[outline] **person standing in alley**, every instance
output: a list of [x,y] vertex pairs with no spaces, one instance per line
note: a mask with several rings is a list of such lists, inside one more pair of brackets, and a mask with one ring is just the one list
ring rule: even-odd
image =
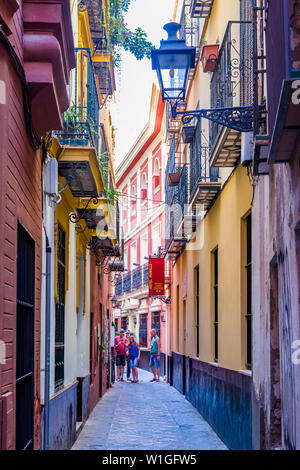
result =
[[[127,381],[130,381],[131,368],[130,363],[130,355],[128,350],[127,349],[126,356],[127,374]],[[130,331],[127,329],[126,333],[125,331],[126,338],[128,342],[129,345],[130,341]]]
[[151,383],[155,381],[159,382],[160,378],[160,341],[155,329],[152,329],[150,333],[151,333],[151,341],[150,358],[150,362],[149,364],[154,376],[151,380]]
[[132,382],[134,383],[138,383],[138,373],[137,369],[138,365],[138,362],[140,358],[140,349],[138,344],[135,340],[134,336],[132,334],[130,337],[129,349],[130,357],[130,365],[132,372],[133,379]]
[[123,376],[124,374],[125,361],[126,355],[126,351],[128,347],[128,343],[129,343],[126,337],[124,337],[124,330],[120,328],[120,335],[115,338],[116,361],[117,369],[117,380],[120,381],[124,382]]

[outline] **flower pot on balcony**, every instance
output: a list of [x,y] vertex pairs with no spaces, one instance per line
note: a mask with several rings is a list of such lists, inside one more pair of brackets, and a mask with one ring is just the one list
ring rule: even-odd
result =
[[215,70],[218,58],[219,45],[217,44],[213,44],[215,45],[205,45],[202,47],[201,60],[203,68],[204,73],[210,72],[214,72]]
[[176,173],[171,173],[167,174],[168,185],[171,187],[175,187],[178,186],[180,179],[180,172],[174,172]]
[[183,126],[182,130],[183,142],[186,143],[192,143],[196,127],[195,125],[185,125],[187,126]]

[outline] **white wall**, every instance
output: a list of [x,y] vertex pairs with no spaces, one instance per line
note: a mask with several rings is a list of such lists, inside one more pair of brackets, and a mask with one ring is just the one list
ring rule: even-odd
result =
[[49,196],[45,194],[45,183],[47,171],[49,171],[49,166],[47,169],[47,164],[43,164],[43,226],[44,228],[42,232],[42,271],[41,294],[41,324],[40,339],[41,343],[40,358],[41,363],[40,364],[41,373],[40,378],[40,390],[41,402],[44,403],[45,355],[46,325],[46,244],[46,233],[52,251],[51,252],[51,313],[50,336],[50,391],[53,391],[54,387],[54,351],[55,329],[55,312],[54,289],[54,214],[56,205]]
[[77,376],[77,364],[75,359],[77,354],[77,347],[76,332],[77,328],[76,295],[76,237],[75,224],[70,221],[69,224],[69,257],[68,276],[69,280],[68,285],[68,289],[66,293],[65,306],[65,340],[64,363],[64,376],[65,374],[64,387],[74,382]]

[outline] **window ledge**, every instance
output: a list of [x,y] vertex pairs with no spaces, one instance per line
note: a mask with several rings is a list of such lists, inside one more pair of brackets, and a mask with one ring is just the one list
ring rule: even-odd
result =
[[158,186],[153,190],[153,194],[157,194],[155,193],[159,192],[160,188],[160,185]]
[[244,375],[251,376],[252,376],[252,370],[246,369],[245,369],[238,370],[239,373]]

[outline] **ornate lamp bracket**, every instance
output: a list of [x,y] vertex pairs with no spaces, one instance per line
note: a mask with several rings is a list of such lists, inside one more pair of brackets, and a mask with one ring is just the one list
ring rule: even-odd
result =
[[195,118],[199,119],[204,118],[213,122],[238,131],[241,132],[249,132],[253,131],[254,110],[252,106],[246,106],[223,108],[202,109],[187,111],[177,111],[178,102],[171,103],[172,111],[172,116],[182,115],[182,124],[188,124]]
[[95,206],[98,202],[98,198],[96,196],[92,196],[88,201],[81,214],[77,216],[78,215],[74,212],[71,213],[69,217],[70,222],[71,222],[77,225],[75,227],[77,233],[81,233],[85,231],[87,228],[87,226],[83,229],[81,224],[78,222],[83,219],[84,219],[84,215],[87,213],[88,207],[92,201]]

